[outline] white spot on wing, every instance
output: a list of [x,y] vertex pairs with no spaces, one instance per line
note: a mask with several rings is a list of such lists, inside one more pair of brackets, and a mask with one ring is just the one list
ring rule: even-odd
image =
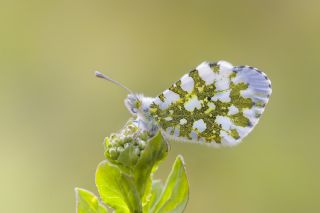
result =
[[236,142],[236,140],[226,132],[222,131],[220,132],[220,136],[222,139],[222,144],[229,145],[234,145]]
[[232,105],[228,108],[229,112],[228,110],[228,115],[233,115],[238,113],[239,111],[239,109],[233,105]]
[[254,126],[257,123],[259,118],[263,112],[263,108],[258,108],[254,106],[250,109],[244,109],[243,111],[243,115],[250,120],[250,121]]
[[187,123],[187,120],[184,118],[180,120],[180,125],[183,125]]
[[252,127],[245,127],[237,126],[235,127],[238,133],[239,133],[240,139],[239,137],[238,141],[242,140],[242,138],[246,136],[252,129]]
[[181,88],[185,91],[189,93],[191,93],[194,87],[194,82],[193,78],[189,77],[191,76],[185,75],[181,78]]
[[230,89],[230,82],[229,78],[223,78],[219,79],[219,80],[215,82],[216,89],[217,91],[221,90],[225,90]]
[[199,132],[203,132],[206,128],[206,123],[201,119],[198,120],[193,123],[193,127],[194,129],[198,129]]
[[159,105],[161,101],[159,97],[156,97],[153,102],[158,105]]
[[185,109],[189,111],[193,111],[195,108],[200,109],[201,109],[201,103],[198,99],[197,96],[194,96],[184,104]]
[[158,105],[161,110],[167,109],[169,105],[166,103],[161,101],[159,97],[157,97],[154,99],[154,103]]
[[211,100],[215,101],[220,100],[222,102],[230,102],[231,100],[230,95],[230,91],[226,91],[218,93],[211,98]]
[[251,98],[254,94],[253,90],[249,88],[245,89],[246,90],[241,90],[240,93],[241,96],[245,98]]
[[166,117],[165,119],[166,121],[170,121],[174,118],[170,117]]
[[163,93],[163,94],[165,98],[165,102],[169,105],[174,102],[178,100],[181,97],[178,94],[170,90],[165,90]]
[[216,78],[216,75],[215,74],[210,67],[208,63],[209,62],[204,62],[199,65],[198,65],[196,69],[198,70],[200,78],[205,81],[207,85],[212,84]]
[[216,123],[221,125],[224,130],[229,131],[231,128],[232,127],[234,126],[231,120],[230,119],[230,118],[223,116],[217,116],[215,121]]
[[162,110],[164,110],[168,108],[169,106],[169,104],[165,102],[163,102],[161,101],[159,105],[159,108]]
[[224,61],[220,61],[217,63],[220,67],[220,71],[224,76],[225,74],[225,77],[230,75],[233,69],[233,65],[231,63]]
[[253,108],[254,109],[256,107],[254,107],[251,109],[244,109],[243,111],[243,115],[249,119],[256,116],[255,115]]

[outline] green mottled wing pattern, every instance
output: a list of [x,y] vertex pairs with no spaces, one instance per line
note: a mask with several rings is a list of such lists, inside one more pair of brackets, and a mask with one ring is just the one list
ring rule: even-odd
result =
[[265,74],[253,67],[243,66],[234,67],[230,63],[223,61],[215,63],[204,62],[189,73],[185,75],[168,89],[154,99],[150,107],[150,111],[151,115],[160,126],[164,136],[171,140],[222,145],[234,145],[241,141],[254,127],[258,123],[259,119],[262,114],[271,94],[271,83]]

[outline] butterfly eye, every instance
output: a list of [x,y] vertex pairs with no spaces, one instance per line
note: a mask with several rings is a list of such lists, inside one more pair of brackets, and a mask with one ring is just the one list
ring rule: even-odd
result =
[[141,106],[142,105],[140,100],[136,100],[134,104],[135,106],[135,108],[139,109]]

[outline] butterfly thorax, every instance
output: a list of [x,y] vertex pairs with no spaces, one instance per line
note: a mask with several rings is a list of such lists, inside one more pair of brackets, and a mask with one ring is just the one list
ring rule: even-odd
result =
[[157,123],[151,115],[150,112],[150,106],[153,102],[154,98],[148,97],[143,96],[145,95],[139,94],[128,94],[127,98],[125,100],[125,104],[131,114],[134,116],[135,120],[134,122],[143,130],[145,130],[151,132],[151,134],[155,134],[158,130],[158,125]]

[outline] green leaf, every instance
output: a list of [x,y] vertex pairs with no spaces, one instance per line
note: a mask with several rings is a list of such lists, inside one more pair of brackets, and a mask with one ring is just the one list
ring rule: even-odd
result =
[[178,156],[170,173],[168,177],[164,188],[159,198],[156,203],[153,207],[150,212],[156,213],[160,213],[173,212],[178,213],[183,212],[187,204],[189,195],[189,188],[183,160],[182,156]]
[[145,149],[142,153],[140,158],[136,166],[135,167],[134,172],[135,178],[139,191],[142,192],[144,191],[144,185],[146,181],[150,176],[150,174],[156,171],[158,163],[162,160],[167,156],[168,149],[168,145],[167,144],[163,139],[162,135],[159,132],[154,138],[149,141]]
[[134,175],[135,182],[138,190],[142,198],[143,205],[146,205],[149,201],[151,195],[152,177],[152,173],[155,172],[160,161],[164,159],[167,155],[168,151],[168,144],[164,140],[160,132],[148,142],[139,159],[133,171]]
[[106,160],[99,164],[96,173],[96,185],[98,189],[101,198],[105,203],[109,205],[113,208],[118,212],[142,212],[141,200],[136,186],[132,177],[125,173],[121,171],[119,167],[113,164]]
[[159,198],[163,190],[163,184],[161,180],[154,180],[152,183],[152,188],[150,201],[149,206],[152,208],[156,203],[156,202]]
[[92,193],[84,189],[78,188],[75,189],[76,195],[76,203],[77,213],[107,213],[107,211],[106,207],[101,204],[96,196]]

